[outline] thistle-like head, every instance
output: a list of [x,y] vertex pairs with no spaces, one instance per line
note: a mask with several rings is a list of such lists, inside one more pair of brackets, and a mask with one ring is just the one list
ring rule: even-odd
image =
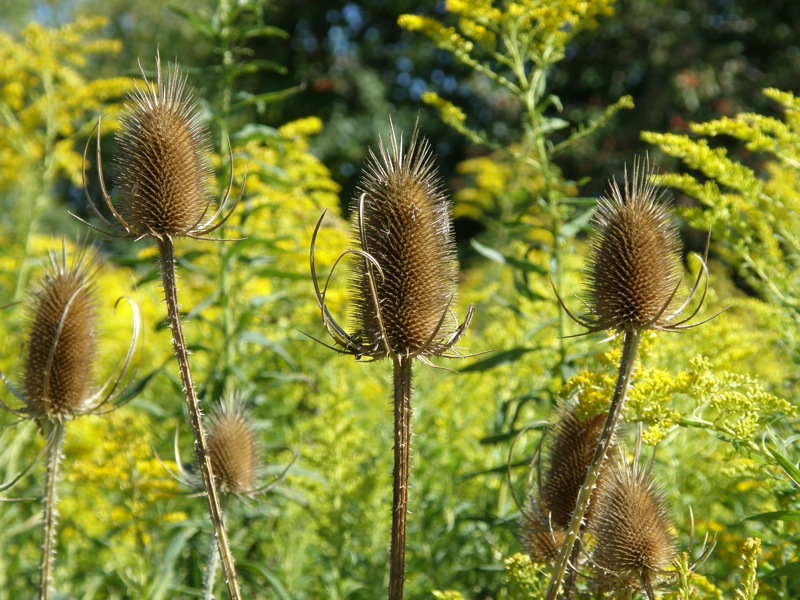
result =
[[[119,129],[116,136],[116,152],[113,159],[115,180],[118,187],[118,199],[113,203],[107,191],[102,171],[98,121],[98,170],[104,202],[113,218],[107,220],[86,191],[90,207],[105,225],[125,237],[139,238],[143,237],[172,238],[183,236],[197,238],[205,236],[220,226],[229,218],[234,205],[224,218],[218,220],[228,201],[232,185],[233,169],[227,190],[216,212],[210,211],[214,202],[210,136],[197,105],[197,100],[188,86],[186,77],[177,66],[170,66],[165,78],[157,55],[155,81],[149,80],[142,69],[142,81],[137,83],[124,106]],[[83,175],[86,182],[85,152]]]
[[238,494],[247,494],[256,489],[260,470],[262,453],[256,430],[252,423],[252,418],[239,401],[225,403],[224,401],[216,411],[211,412],[206,436],[212,469],[221,491]]
[[406,150],[392,127],[388,148],[381,139],[377,153],[371,151],[359,187],[359,194],[354,209],[354,242],[357,248],[347,252],[357,256],[351,279],[351,292],[355,333],[349,336],[332,318],[325,305],[325,288],[320,292],[314,265],[314,248],[319,222],[312,241],[311,267],[324,325],[333,338],[338,350],[350,354],[378,359],[386,357],[425,357],[447,355],[464,333],[472,316],[471,307],[463,324],[459,325],[451,313],[457,290],[457,268],[449,203],[439,178],[429,142],[420,137],[416,127]]
[[[635,160],[630,180],[626,169],[622,187],[612,180],[610,196],[601,198],[592,223],[593,234],[590,240],[585,304],[589,310],[589,316],[584,320],[568,314],[591,333],[605,331],[618,333],[648,329],[671,331],[686,329],[697,325],[685,325],[697,313],[705,297],[705,290],[699,304],[688,317],[677,320],[692,299],[706,270],[704,257],[701,271],[688,298],[679,306],[675,298],[682,279],[681,242],[671,212],[663,202],[663,193],[654,181],[647,161]],[[559,303],[568,311],[559,296]]]
[[589,529],[596,541],[592,556],[596,578],[601,588],[614,591],[643,590],[649,598],[653,598],[653,588],[675,554],[676,544],[674,529],[663,492],[654,483],[649,473],[630,466],[621,460],[609,469],[609,475],[598,489],[594,515],[589,524]]
[[40,422],[59,423],[84,414],[96,413],[109,402],[123,401],[127,385],[122,385],[135,353],[140,327],[138,306],[127,298],[133,312],[133,333],[126,357],[101,385],[95,385],[98,331],[98,297],[95,281],[98,268],[96,255],[92,249],[77,252],[70,263],[67,256],[66,244],[62,243],[61,252],[51,251],[49,266],[45,268],[39,280],[33,284],[26,298],[27,318],[27,330],[23,344],[23,366],[19,390],[15,388],[1,372],[0,377],[12,393],[24,406],[20,409],[12,408],[0,400],[0,406],[21,417]]

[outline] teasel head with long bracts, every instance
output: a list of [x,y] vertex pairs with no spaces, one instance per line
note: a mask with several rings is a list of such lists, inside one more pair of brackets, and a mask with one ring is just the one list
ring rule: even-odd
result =
[[654,589],[676,553],[676,538],[672,521],[663,492],[653,481],[648,471],[641,470],[635,463],[632,467],[622,460],[617,460],[609,469],[609,474],[599,486],[593,518],[589,521],[589,530],[596,541],[590,558],[594,566],[594,578],[598,586],[605,591],[642,590],[649,599],[654,598]]
[[346,252],[357,257],[351,276],[351,294],[355,332],[351,335],[335,322],[327,309],[325,298],[330,277],[321,290],[317,278],[314,259],[316,238],[322,219],[317,224],[311,245],[311,269],[324,326],[333,339],[337,350],[361,358],[381,359],[385,357],[426,358],[436,356],[456,356],[454,348],[471,321],[473,308],[469,308],[464,322],[460,326],[452,312],[457,292],[457,267],[449,203],[437,171],[429,142],[420,136],[416,126],[406,150],[392,125],[388,149],[381,139],[377,154],[371,150],[359,187],[359,196],[354,208],[354,241],[357,248]]
[[[671,212],[663,202],[663,193],[654,180],[648,159],[636,159],[630,180],[626,169],[622,187],[614,180],[611,184],[611,195],[601,199],[593,219],[593,235],[590,241],[585,304],[589,311],[587,319],[576,318],[558,297],[559,302],[572,319],[587,329],[587,333],[610,331],[614,334],[647,329],[678,331],[697,326],[702,323],[687,324],[698,312],[704,301],[708,286],[706,263],[707,255],[702,258],[700,273],[690,293],[683,303],[678,303],[676,295],[682,279],[681,241]],[[696,294],[704,275],[705,283],[703,294],[695,309],[686,317],[681,316]]]
[[[267,466],[264,461],[264,448],[259,434],[261,427],[254,419],[251,411],[246,405],[241,395],[233,394],[224,398],[209,413],[206,434],[207,445],[213,472],[220,490],[222,494],[254,499],[267,493],[283,481],[298,458],[297,454],[293,452],[294,459],[285,467]],[[176,430],[175,447],[175,461],[178,466],[178,474],[169,474],[188,489],[202,493],[203,487],[202,481],[182,468],[178,436]],[[281,450],[288,449],[280,446]]]
[[91,210],[113,236],[135,238],[152,237],[161,239],[181,237],[204,238],[226,222],[241,198],[241,193],[227,213],[222,217],[228,203],[233,184],[233,157],[229,149],[230,177],[224,197],[214,212],[213,171],[210,159],[211,143],[194,95],[188,87],[186,75],[175,66],[170,66],[165,78],[162,73],[160,57],[156,58],[156,81],[150,81],[141,68],[143,81],[137,84],[125,103],[116,140],[117,151],[114,157],[114,179],[118,187],[118,199],[112,203],[103,175],[100,145],[100,118],[97,127],[97,167],[104,203],[112,218],[106,218],[88,193],[86,170],[88,142],[84,153],[83,170],[84,190]]
[[92,249],[78,251],[70,264],[64,242],[60,251],[51,251],[49,266],[27,296],[28,325],[24,344],[24,365],[19,389],[15,388],[5,376],[0,374],[9,389],[22,404],[22,408],[4,407],[15,414],[39,422],[60,422],[115,406],[115,401],[123,397],[125,387],[123,383],[136,351],[140,327],[138,306],[126,297],[133,313],[133,333],[126,357],[101,386],[94,385],[97,354],[98,324],[98,300],[95,282],[97,267],[96,255]]

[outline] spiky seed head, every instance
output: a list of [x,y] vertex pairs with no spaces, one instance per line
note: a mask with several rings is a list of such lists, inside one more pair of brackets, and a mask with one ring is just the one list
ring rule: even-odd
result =
[[33,287],[29,297],[29,313],[26,350],[23,373],[23,387],[27,413],[35,420],[61,421],[81,414],[90,408],[87,404],[91,396],[92,376],[96,352],[97,300],[93,279],[96,268],[96,260],[90,251],[76,255],[71,265],[67,264],[66,252],[62,250],[61,254],[51,253],[51,265]]
[[661,201],[662,194],[651,178],[648,162],[635,161],[631,181],[626,172],[622,189],[613,180],[610,197],[601,199],[593,221],[595,233],[590,244],[588,274],[588,303],[591,313],[592,331],[610,330],[615,331],[667,328],[673,315],[670,311],[674,294],[682,273],[680,240],[670,212]]
[[650,595],[659,575],[672,559],[675,553],[676,541],[674,531],[663,492],[654,483],[648,473],[631,468],[621,459],[608,469],[608,475],[598,489],[594,517],[589,524],[589,530],[597,540],[592,555],[598,582],[607,590],[643,589]]
[[[380,140],[378,156],[371,150],[366,168],[359,185],[359,197],[354,211],[356,243],[377,262],[379,269],[366,260],[359,260],[353,275],[354,317],[359,336],[365,345],[376,349],[376,356],[438,355],[449,349],[447,341],[456,329],[448,313],[454,302],[457,286],[457,269],[449,201],[443,189],[429,142],[415,128],[406,151],[392,126],[389,149]],[[370,271],[377,295],[375,299],[370,283]]]
[[222,403],[221,409],[210,414],[207,435],[208,449],[214,474],[222,491],[239,494],[245,494],[255,489],[260,466],[261,454],[255,429],[250,423],[249,413],[238,402]]
[[564,529],[560,528],[553,528],[550,523],[545,522],[532,511],[523,510],[519,530],[520,542],[523,549],[530,557],[533,562],[546,563],[552,562],[557,558],[566,536]]
[[[607,417],[606,413],[583,419],[577,416],[575,408],[562,408],[556,411],[557,419],[548,433],[547,443],[543,453],[545,464],[541,489],[543,506],[549,512],[551,521],[557,527],[568,527],[581,488],[585,480]],[[590,519],[591,503],[585,518]]]
[[118,151],[115,157],[115,170],[119,187],[119,211],[134,234],[139,236],[172,237],[184,235],[196,229],[206,214],[212,199],[210,151],[209,135],[201,120],[196,101],[187,87],[187,79],[176,66],[170,68],[165,82],[162,77],[161,62],[156,60],[157,75],[155,83],[146,79],[130,94],[121,119],[121,125],[116,137]]

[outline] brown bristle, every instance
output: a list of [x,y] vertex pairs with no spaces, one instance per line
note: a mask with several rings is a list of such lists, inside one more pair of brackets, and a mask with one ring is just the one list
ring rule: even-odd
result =
[[51,266],[32,290],[23,381],[24,396],[30,418],[62,421],[82,413],[91,395],[92,373],[96,349],[96,295],[92,280],[95,265],[93,259],[85,254],[78,256],[71,266],[67,265],[66,253],[62,251],[61,255],[51,254]]
[[[355,207],[356,238],[360,248],[375,260],[379,268],[360,259],[354,274],[354,315],[360,337],[366,345],[393,355],[436,355],[442,352],[455,327],[448,311],[456,294],[457,270],[448,199],[442,189],[430,145],[427,140],[419,138],[416,127],[406,152],[392,127],[389,148],[380,143],[378,156],[371,151],[369,160],[359,188],[361,196]],[[370,268],[374,273],[378,311],[368,275]]]
[[523,549],[530,557],[533,562],[548,563],[553,561],[557,558],[566,536],[565,531],[559,528],[553,528],[531,512],[523,510],[519,532],[521,545]]
[[643,589],[650,595],[659,575],[669,564],[675,552],[675,537],[663,493],[656,487],[647,473],[636,472],[622,461],[616,461],[616,465],[608,469],[607,477],[597,491],[594,517],[589,524],[589,530],[597,540],[592,555],[598,582],[606,590]]
[[120,190],[119,211],[134,234],[173,237],[187,234],[196,228],[207,212],[212,196],[208,133],[201,123],[195,100],[187,87],[186,77],[176,68],[170,70],[165,83],[162,79],[161,63],[157,60],[157,82],[145,81],[143,85],[138,85],[126,104],[117,138],[118,151],[115,160],[117,180]]
[[579,493],[584,482],[607,417],[606,413],[585,419],[578,418],[574,409],[568,410],[561,409],[556,422],[549,433],[545,450],[545,468],[542,484],[542,502],[550,514],[550,518],[554,525],[560,527],[568,527]]
[[260,461],[260,450],[254,429],[248,422],[248,414],[239,407],[228,407],[210,415],[207,435],[209,455],[211,459],[212,469],[222,491],[245,494],[255,489]]
[[681,243],[670,213],[660,201],[660,190],[651,182],[647,162],[643,167],[636,161],[631,182],[626,173],[622,191],[615,180],[612,184],[611,196],[600,201],[594,220],[595,235],[590,245],[588,276],[588,304],[592,314],[592,329],[617,331],[667,327],[673,315],[670,311],[673,296],[681,276]]

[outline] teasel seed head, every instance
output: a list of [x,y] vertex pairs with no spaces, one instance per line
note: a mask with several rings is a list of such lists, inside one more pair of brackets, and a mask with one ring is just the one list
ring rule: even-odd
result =
[[51,265],[33,288],[29,298],[29,317],[21,396],[26,406],[26,414],[34,420],[63,421],[91,410],[94,365],[96,352],[97,312],[97,297],[94,281],[96,258],[88,251],[77,255],[71,265],[67,264],[66,252],[62,249],[62,254],[50,253]]
[[210,158],[212,149],[209,135],[186,77],[176,65],[169,67],[167,75],[163,77],[160,58],[156,57],[156,81],[149,81],[142,69],[143,82],[137,84],[124,106],[119,129],[116,135],[117,152],[113,158],[115,179],[120,190],[116,204],[111,201],[103,176],[100,148],[100,120],[97,129],[97,151],[98,171],[104,202],[114,219],[106,219],[89,195],[86,183],[86,156],[88,144],[84,153],[83,175],[85,195],[94,214],[115,234],[130,238],[154,237],[159,239],[181,237],[202,238],[222,225],[229,217],[241,198],[241,192],[228,213],[218,220],[227,205],[233,182],[233,158],[230,149],[231,172],[226,192],[215,212],[210,210],[213,203],[213,170]]
[[213,472],[223,492],[246,495],[256,489],[261,463],[261,450],[255,428],[251,425],[249,413],[237,398],[230,402],[223,402],[218,410],[210,414],[207,435],[208,449]]
[[627,465],[623,460],[617,460],[598,489],[594,516],[589,524],[589,529],[596,540],[592,555],[596,577],[601,587],[608,590],[644,590],[649,598],[653,598],[653,589],[663,571],[670,563],[675,553],[676,541],[674,530],[663,492],[654,483],[649,473]]
[[[700,260],[702,268],[688,298],[677,308],[676,294],[682,278],[681,243],[671,212],[663,202],[663,193],[653,180],[648,161],[636,159],[630,181],[626,170],[622,188],[612,180],[610,197],[601,198],[593,220],[594,233],[590,241],[587,274],[587,296],[584,302],[590,313],[587,319],[578,318],[571,313],[559,296],[558,301],[574,321],[587,329],[587,333],[610,331],[615,336],[623,332],[650,329],[676,331],[692,328],[705,322],[686,325],[697,313],[703,304],[708,286],[706,255]],[[688,317],[676,320],[693,299],[704,276],[705,286],[701,299]]]
[[472,306],[461,326],[452,314],[457,289],[457,265],[449,202],[438,174],[429,142],[421,137],[416,125],[406,150],[392,125],[388,148],[380,141],[377,155],[371,150],[359,187],[359,195],[354,212],[354,242],[359,249],[348,251],[357,256],[351,276],[351,293],[356,334],[350,336],[330,318],[324,300],[325,290],[320,292],[314,265],[314,248],[319,221],[312,240],[311,257],[312,274],[325,326],[341,352],[378,359],[386,357],[406,357],[455,356],[449,353],[463,335],[472,317]]
[[537,514],[535,509],[530,510],[523,510],[519,530],[520,543],[523,549],[530,557],[533,562],[544,563],[551,563],[557,558],[566,536],[565,530],[553,527],[551,522],[545,521],[543,517]]
[[[565,528],[569,525],[581,487],[585,480],[607,417],[606,413],[582,419],[577,416],[575,408],[564,407],[556,411],[557,420],[549,432],[544,451],[545,470],[540,484],[543,508],[549,513],[550,519],[555,526]],[[587,521],[591,516],[591,505],[585,517]],[[609,454],[613,453],[613,446],[609,449]],[[608,468],[604,467],[601,478]]]

